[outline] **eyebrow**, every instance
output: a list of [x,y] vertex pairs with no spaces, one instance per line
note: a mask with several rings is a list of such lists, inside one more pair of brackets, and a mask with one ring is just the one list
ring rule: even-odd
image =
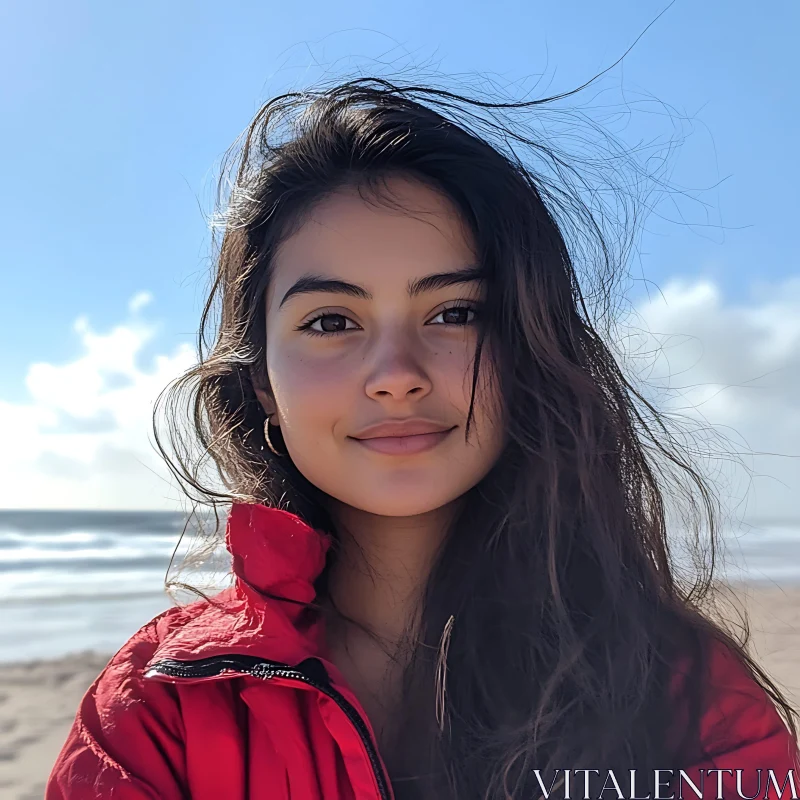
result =
[[[373,299],[372,294],[360,285],[315,274],[305,274],[298,279],[284,295],[279,305],[279,310],[292,296],[315,293],[336,293],[367,300]],[[410,281],[406,287],[410,297],[416,297],[423,293],[451,286],[486,280],[485,270],[477,265],[460,270],[432,274]]]

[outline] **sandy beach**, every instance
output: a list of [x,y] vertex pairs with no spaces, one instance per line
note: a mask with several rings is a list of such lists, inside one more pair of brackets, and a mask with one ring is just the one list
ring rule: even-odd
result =
[[[0,795],[7,800],[35,800],[43,797],[45,781],[70,726],[80,699],[108,659],[108,654],[82,653],[51,661],[0,665]],[[751,628],[751,649],[762,665],[778,683],[782,685],[796,705],[800,707],[800,586],[778,587],[770,585],[738,586],[738,595],[746,605]]]

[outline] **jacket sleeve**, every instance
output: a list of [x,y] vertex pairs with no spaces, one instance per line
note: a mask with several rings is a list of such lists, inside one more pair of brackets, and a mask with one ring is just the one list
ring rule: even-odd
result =
[[120,800],[176,800],[187,797],[185,777],[184,736],[179,704],[173,685],[144,679],[144,667],[156,645],[153,622],[125,645],[109,663],[83,698],[70,732],[53,768],[46,787],[45,800],[85,800],[110,797]]
[[[797,797],[800,793],[800,749],[769,696],[752,678],[735,656],[727,648],[715,647],[711,660],[711,683],[707,709],[701,721],[701,736],[707,755],[704,761],[682,771],[702,791],[701,798],[736,797]],[[696,798],[698,793],[690,784],[684,782],[681,796]]]

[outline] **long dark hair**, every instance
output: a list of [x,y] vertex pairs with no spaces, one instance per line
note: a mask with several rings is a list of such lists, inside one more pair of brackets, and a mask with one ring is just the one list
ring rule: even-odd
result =
[[[534,767],[545,776],[561,768],[686,768],[703,754],[697,733],[710,642],[726,645],[774,701],[796,735],[791,707],[734,636],[700,609],[713,584],[709,568],[687,581],[678,580],[667,529],[664,490],[668,466],[681,480],[695,529],[717,537],[717,502],[713,492],[671,433],[664,416],[627,380],[598,328],[607,318],[618,271],[632,242],[628,214],[621,239],[610,238],[599,195],[583,192],[582,176],[555,147],[498,120],[495,112],[546,114],[550,100],[511,103],[484,102],[439,89],[361,78],[312,91],[289,93],[265,103],[223,166],[221,236],[213,285],[202,317],[199,363],[162,395],[159,407],[169,418],[169,447],[157,436],[159,446],[191,498],[214,505],[239,500],[283,507],[336,536],[320,492],[285,457],[276,458],[264,444],[264,412],[254,390],[266,386],[265,295],[277,246],[298,227],[315,203],[347,185],[381,198],[387,177],[410,176],[450,198],[470,228],[490,284],[473,372],[473,403],[486,340],[500,380],[509,443],[492,472],[469,492],[428,581],[414,656],[405,669],[404,713],[390,767],[397,797],[482,798],[538,796]],[[686,659],[690,676],[680,699],[670,693],[670,676],[678,658]],[[177,421],[188,400],[192,419],[189,431]],[[540,160],[538,168],[521,157],[522,150]],[[317,589],[325,594],[325,572]]]

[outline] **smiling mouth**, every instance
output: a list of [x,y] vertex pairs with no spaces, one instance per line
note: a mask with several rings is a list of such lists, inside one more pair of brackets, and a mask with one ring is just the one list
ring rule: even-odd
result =
[[455,430],[455,426],[447,430],[427,433],[396,436],[385,436],[363,439],[359,439],[352,437],[355,442],[374,452],[390,455],[410,455],[427,451],[439,445]]

